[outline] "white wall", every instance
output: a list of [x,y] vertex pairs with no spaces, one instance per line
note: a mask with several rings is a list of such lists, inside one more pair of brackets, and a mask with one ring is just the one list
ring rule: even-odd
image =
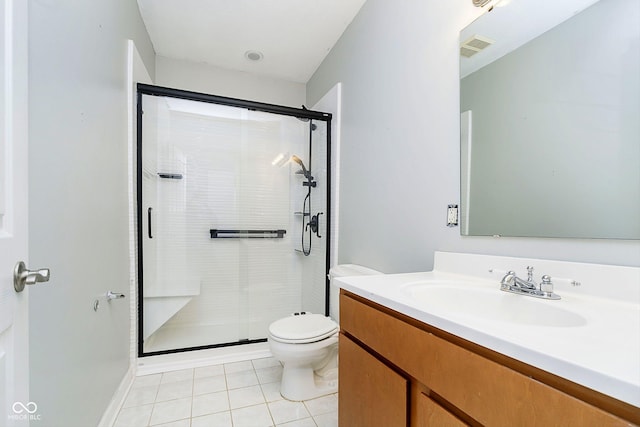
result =
[[47,1],[31,0],[29,4],[29,212],[29,253],[31,265],[51,268],[51,281],[45,285],[30,290],[30,395],[43,419],[35,423],[49,427],[96,426],[129,366],[129,305],[127,299],[108,303],[103,300],[97,313],[92,308],[94,299],[110,290],[128,293],[129,286],[127,104],[127,39],[134,39],[148,69],[153,73],[155,55],[134,0],[98,0],[87,2],[65,0]]
[[447,204],[459,202],[459,103],[458,32],[480,13],[470,0],[431,2],[408,0],[400,4],[384,0],[368,0],[342,37],[307,84],[307,103],[312,105],[337,82],[342,82],[343,93],[341,158],[340,261],[363,264],[387,272],[431,270],[434,250],[454,251],[629,265],[640,265],[640,242],[607,240],[461,237],[459,228],[449,228],[445,225]]
[[291,82],[244,72],[229,70],[201,63],[179,60],[158,56],[156,60],[156,72],[155,85],[241,99],[300,108],[305,102],[305,85],[301,83]]

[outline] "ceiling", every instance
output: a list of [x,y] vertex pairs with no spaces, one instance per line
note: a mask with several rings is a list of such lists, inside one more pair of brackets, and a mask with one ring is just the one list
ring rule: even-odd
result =
[[[137,0],[141,14],[157,55],[172,58],[210,64],[219,67],[270,76],[290,81],[306,83],[348,26],[366,0]],[[258,61],[250,61],[245,56],[246,51],[260,51],[264,57]]]
[[494,41],[490,47],[480,53],[469,58],[460,58],[460,78],[465,77],[482,67],[496,60],[575,15],[600,0],[545,0],[529,1],[515,0],[507,1],[503,0],[493,11],[486,13],[460,32],[460,41],[463,42],[473,35],[478,35],[486,37]]

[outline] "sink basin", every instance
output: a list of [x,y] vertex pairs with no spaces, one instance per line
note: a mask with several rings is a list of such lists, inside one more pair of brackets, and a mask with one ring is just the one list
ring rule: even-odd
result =
[[551,327],[577,327],[586,325],[586,320],[583,316],[558,306],[560,301],[543,300],[521,295],[507,293],[499,290],[497,284],[495,288],[484,287],[469,283],[453,281],[426,281],[407,284],[403,287],[402,292],[421,308],[426,309],[434,313],[445,312],[477,317],[493,321]]

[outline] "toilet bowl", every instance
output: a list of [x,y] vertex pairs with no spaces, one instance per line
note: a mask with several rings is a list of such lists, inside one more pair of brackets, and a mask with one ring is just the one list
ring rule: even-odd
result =
[[333,279],[336,277],[381,274],[377,271],[357,265],[348,264],[336,266],[330,270],[330,312],[332,318],[318,314],[308,313],[295,313],[287,317],[277,320],[270,325],[268,331],[268,340],[272,356],[283,364],[283,370],[280,393],[285,399],[296,401],[306,400],[337,392],[338,388],[338,366],[337,362],[338,348],[338,302],[339,288]]
[[270,325],[268,337],[271,352],[275,358],[283,364],[283,370],[280,393],[285,399],[297,401],[311,399],[337,391],[337,361],[338,325],[328,317],[318,314],[307,313],[302,315],[294,315],[278,320]]

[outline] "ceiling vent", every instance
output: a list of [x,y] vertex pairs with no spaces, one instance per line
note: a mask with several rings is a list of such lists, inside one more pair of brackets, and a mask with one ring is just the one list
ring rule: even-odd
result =
[[494,43],[494,41],[488,38],[478,35],[474,35],[461,44],[460,51],[461,56],[469,58]]

